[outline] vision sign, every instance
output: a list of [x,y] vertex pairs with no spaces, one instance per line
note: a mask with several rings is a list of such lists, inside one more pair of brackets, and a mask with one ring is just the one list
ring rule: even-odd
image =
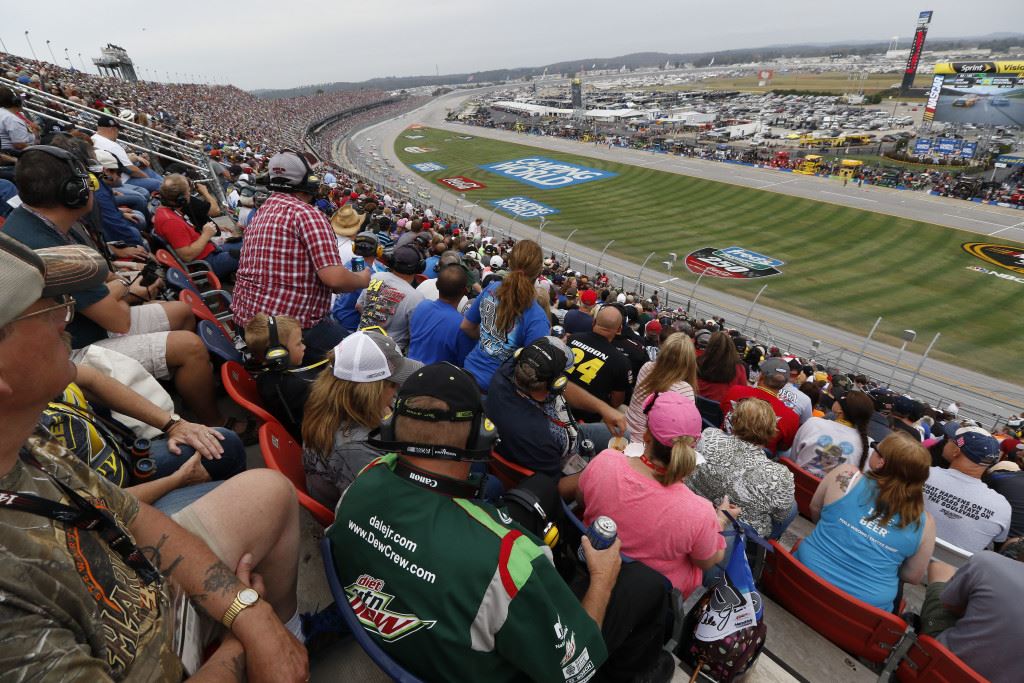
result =
[[491,200],[491,204],[505,212],[520,218],[536,218],[554,214],[560,212],[557,209],[535,201],[527,197],[519,196],[495,200]]
[[773,276],[782,273],[778,268],[785,262],[736,246],[720,249],[708,247],[696,250],[686,256],[685,265],[692,272],[699,275],[703,274],[721,278],[746,279]]
[[480,166],[485,170],[526,183],[540,189],[552,189],[570,186],[616,176],[613,172],[586,167],[542,157],[529,157]]

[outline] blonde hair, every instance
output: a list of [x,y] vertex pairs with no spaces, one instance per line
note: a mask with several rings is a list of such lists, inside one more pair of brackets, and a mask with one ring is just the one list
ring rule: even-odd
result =
[[664,486],[669,486],[675,483],[682,481],[693,473],[697,465],[697,455],[694,448],[695,438],[686,434],[674,438],[671,446],[667,446],[659,442],[648,430],[650,437],[648,450],[653,459],[663,464],[666,469],[662,472],[655,472],[654,478]]
[[766,446],[777,434],[777,417],[770,404],[766,401],[754,398],[748,398],[740,401],[730,413],[730,420],[733,434],[744,441],[760,446]]
[[369,428],[376,428],[387,413],[387,407],[383,405],[383,397],[387,380],[380,380],[373,382],[355,382],[339,379],[333,375],[333,364],[329,364],[318,376],[311,388],[305,406],[302,427],[303,445],[326,460],[333,449],[335,433],[342,428],[351,428],[359,425]]
[[887,525],[895,516],[899,516],[898,528],[903,528],[911,524],[918,524],[924,509],[923,489],[930,473],[931,455],[916,439],[903,432],[893,432],[875,447],[884,463],[881,467],[864,475],[876,482],[877,489],[872,514],[867,521],[879,520],[881,526]]
[[510,272],[494,292],[498,302],[495,323],[498,332],[507,333],[514,327],[518,319],[532,304],[536,299],[534,284],[541,271],[543,263],[543,253],[540,246],[532,240],[519,240],[514,246],[509,256],[508,264]]
[[[262,362],[270,345],[269,324],[269,316],[263,313],[259,313],[253,317],[244,329],[244,336],[247,347],[257,361]],[[296,331],[301,332],[301,325],[297,319],[287,316],[275,316],[275,320],[278,334],[278,343],[284,345],[287,339]]]
[[687,382],[695,392],[697,387],[697,361],[694,346],[688,335],[677,332],[672,334],[661,344],[653,366],[640,385],[636,389],[636,394],[643,398],[653,393],[670,391],[672,385],[681,380]]

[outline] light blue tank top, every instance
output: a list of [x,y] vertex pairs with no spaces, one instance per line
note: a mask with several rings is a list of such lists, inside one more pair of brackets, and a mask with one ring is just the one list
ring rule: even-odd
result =
[[861,475],[852,489],[845,496],[823,507],[820,519],[813,532],[799,546],[796,555],[797,559],[822,578],[853,596],[882,610],[893,611],[898,585],[898,571],[905,559],[913,555],[919,547],[924,525],[924,513],[918,521],[903,528],[898,528],[899,516],[894,517],[884,528],[878,520],[866,521],[872,515],[877,486],[873,480]]

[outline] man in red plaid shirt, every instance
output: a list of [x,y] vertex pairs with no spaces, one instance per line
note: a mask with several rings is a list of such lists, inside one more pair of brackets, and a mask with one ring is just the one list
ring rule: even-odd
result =
[[261,207],[246,231],[236,277],[232,308],[235,322],[243,327],[258,313],[293,317],[301,323],[306,348],[306,362],[320,361],[347,333],[330,315],[331,292],[350,292],[367,287],[370,277],[369,269],[356,273],[347,269],[340,258],[335,235],[326,216],[310,204],[318,191],[320,181],[303,157],[294,152],[284,151],[271,158],[269,164],[271,196]]

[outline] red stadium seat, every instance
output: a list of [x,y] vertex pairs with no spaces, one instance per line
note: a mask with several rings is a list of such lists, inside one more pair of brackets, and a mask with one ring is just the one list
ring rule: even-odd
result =
[[240,363],[228,361],[221,366],[221,375],[223,386],[234,402],[251,413],[262,422],[280,422],[266,410],[258,393],[256,382]]
[[779,457],[779,462],[785,465],[794,474],[795,492],[795,497],[800,515],[811,520],[810,511],[810,504],[814,494],[821,480],[798,466],[795,462],[788,458],[784,457]]
[[207,320],[217,325],[227,338],[232,338],[236,336],[233,330],[225,324],[233,319],[230,313],[223,318],[218,318],[203,301],[201,296],[190,290],[185,289],[180,291],[179,296],[179,300],[188,304],[192,311],[194,316],[199,320]]
[[499,455],[497,452],[492,450],[491,459],[488,464],[488,468],[491,474],[498,478],[506,490],[513,488],[523,479],[534,474],[534,471],[512,462]]
[[[219,280],[209,264],[202,260],[186,262],[177,257],[176,253],[168,247],[167,249],[158,248],[154,254],[157,261],[166,268],[174,268],[180,270],[188,275],[190,279],[203,289],[212,288],[221,289]],[[211,286],[216,282],[216,287]]]
[[321,526],[326,528],[334,523],[334,513],[326,507],[308,495],[305,482],[305,474],[302,462],[302,450],[298,443],[289,435],[283,426],[275,421],[263,424],[259,430],[259,442],[262,455],[268,468],[276,470],[288,478],[295,488],[300,505],[307,509]]
[[928,636],[919,636],[901,660],[896,671],[896,679],[902,683],[920,682],[935,683],[983,683],[987,680],[971,668],[938,641]]
[[905,637],[912,637],[907,624],[894,615],[862,602],[830,584],[803,565],[788,551],[776,541],[769,541],[775,551],[767,554],[765,567],[761,579],[761,588],[777,603],[821,635],[850,654],[876,664],[884,663]]

